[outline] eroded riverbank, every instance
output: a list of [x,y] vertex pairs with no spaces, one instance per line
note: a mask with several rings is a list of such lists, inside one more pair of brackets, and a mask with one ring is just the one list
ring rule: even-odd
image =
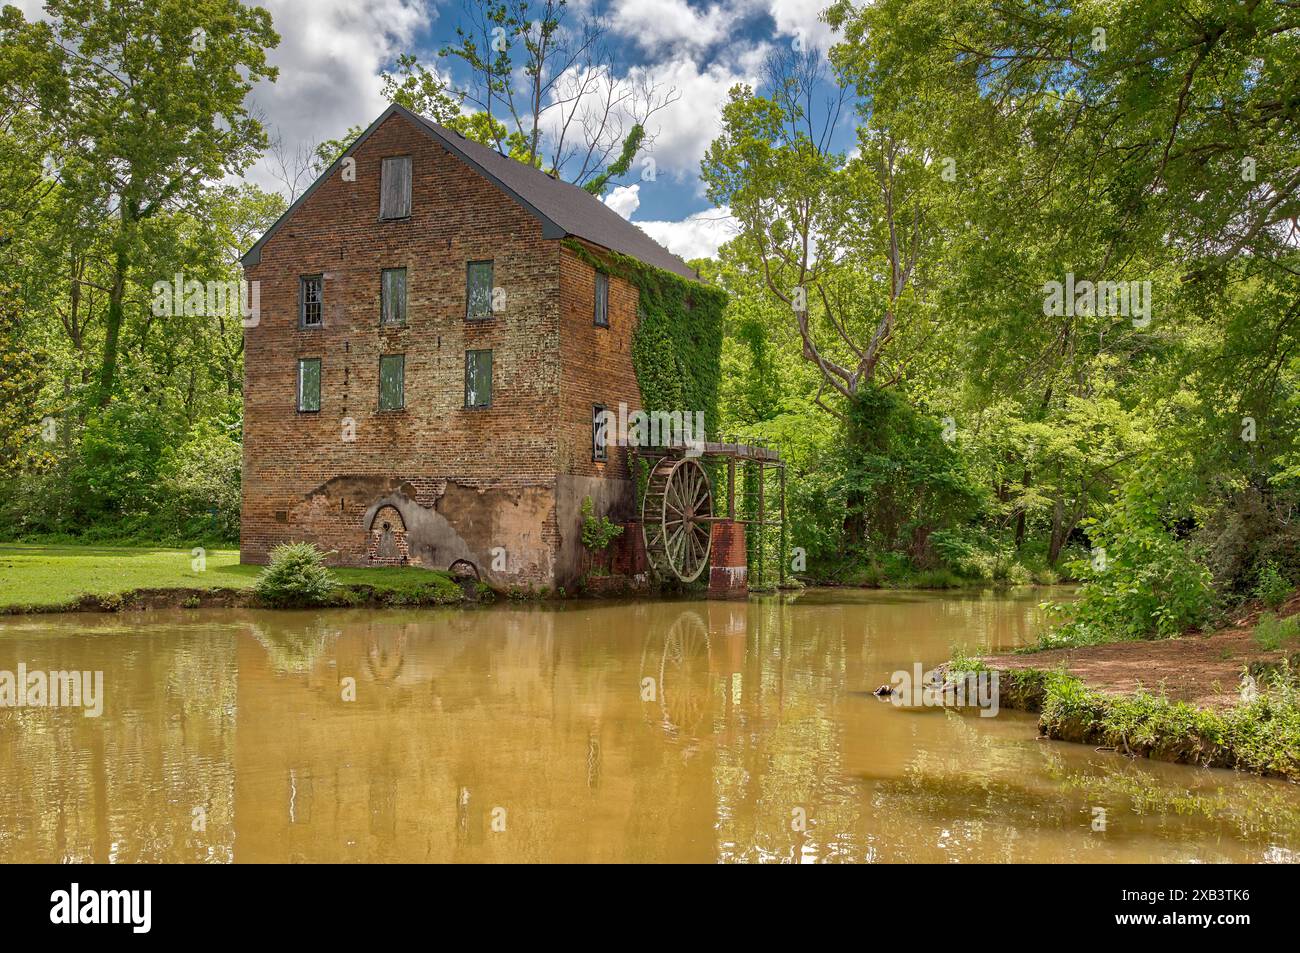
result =
[[[1126,754],[1179,763],[1243,770],[1300,781],[1300,688],[1295,677],[1300,670],[1300,645],[1295,637],[1270,639],[1258,632],[1264,612],[1254,605],[1224,628],[1156,641],[1139,640],[1020,653],[1003,653],[953,661],[946,669],[985,669],[999,672],[1001,704],[1040,715],[1039,728],[1046,738],[1100,746]],[[1286,621],[1300,613],[1299,593],[1267,617]]]

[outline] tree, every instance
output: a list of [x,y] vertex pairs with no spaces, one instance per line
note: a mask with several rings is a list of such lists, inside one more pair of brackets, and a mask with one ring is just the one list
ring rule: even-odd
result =
[[[581,185],[604,174],[604,183],[627,170],[638,148],[652,145],[654,136],[647,131],[652,117],[681,96],[673,87],[665,89],[641,72],[620,77],[615,74],[612,56],[604,41],[605,27],[592,15],[575,24],[567,21],[567,0],[465,0],[467,26],[457,27],[457,42],[440,50],[440,55],[468,67],[469,81],[456,89],[456,95],[486,118],[478,131],[486,133],[498,151]],[[426,70],[414,84],[421,89],[436,88],[440,80],[429,80]]]
[[[933,241],[927,168],[921,154],[868,115],[859,130],[859,155],[849,159],[833,151],[830,141],[848,92],[837,82],[823,108],[812,105],[815,90],[827,80],[818,51],[780,53],[769,62],[766,97],[745,86],[733,87],[723,113],[723,134],[710,145],[701,169],[711,202],[728,207],[740,226],[740,239],[755,252],[766,287],[788,310],[798,330],[804,357],[817,366],[824,386],[852,402],[861,389],[875,384],[901,319],[925,309],[917,290],[927,249]],[[901,370],[896,363],[890,383],[898,381]]]
[[266,64],[265,50],[279,43],[267,11],[231,0],[134,0],[51,0],[45,5],[49,23],[6,24],[6,32],[49,70],[38,79],[38,96],[63,163],[60,179],[66,202],[97,220],[109,236],[111,251],[103,348],[98,378],[99,404],[105,404],[114,396],[129,274],[146,261],[143,225],[165,211],[203,215],[211,181],[242,172],[266,146],[265,131],[245,107],[245,97],[258,79],[275,77],[275,69]]

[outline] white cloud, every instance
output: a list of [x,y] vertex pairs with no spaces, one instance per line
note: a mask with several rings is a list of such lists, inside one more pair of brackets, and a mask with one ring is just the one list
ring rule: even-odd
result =
[[[411,47],[416,33],[437,15],[428,0],[370,0],[362,5],[349,0],[259,0],[270,13],[282,43],[268,54],[268,61],[280,69],[276,83],[261,82],[249,96],[249,107],[259,111],[272,136],[278,130],[290,152],[302,144],[311,147],[321,140],[341,136],[351,125],[368,125],[388,104],[381,94],[380,69],[399,53]],[[250,169],[248,177],[265,188],[280,189],[265,161]]]
[[751,48],[743,62],[732,65],[715,62],[702,70],[697,62],[684,56],[652,66],[634,68],[633,75],[645,75],[666,88],[674,87],[680,95],[679,99],[654,117],[649,131],[656,134],[650,153],[659,172],[665,172],[678,182],[694,180],[698,174],[700,161],[709,145],[720,132],[721,114],[729,89],[737,83],[755,84],[764,48]]
[[25,19],[31,22],[48,19],[44,12],[44,4],[45,0],[6,0],[7,4],[15,5],[23,14]]
[[635,223],[646,233],[678,256],[688,260],[696,258],[716,256],[719,247],[737,234],[737,226],[728,209],[723,207],[695,213],[680,221],[652,221]]
[[605,204],[625,219],[629,219],[631,215],[640,206],[639,183],[628,186],[618,186],[603,200]]
[[649,52],[686,47],[703,48],[712,45],[725,37],[734,20],[732,11],[720,4],[700,10],[691,6],[684,0],[613,0],[609,10],[609,25],[613,31],[628,38]]
[[829,25],[819,20],[819,14],[831,5],[830,0],[766,0],[766,6],[775,23],[779,33],[786,36],[801,38],[808,46],[820,48],[824,53],[835,40],[835,34]]
[[[691,51],[701,51],[739,38],[747,23],[763,15],[770,16],[775,26],[775,37],[798,38],[808,45],[827,51],[835,36],[830,27],[819,19],[820,13],[831,5],[831,0],[729,0],[701,5],[692,5],[686,0],[612,0],[608,13],[608,23],[612,32],[626,38],[648,53]],[[751,34],[745,37],[745,43],[767,42]]]

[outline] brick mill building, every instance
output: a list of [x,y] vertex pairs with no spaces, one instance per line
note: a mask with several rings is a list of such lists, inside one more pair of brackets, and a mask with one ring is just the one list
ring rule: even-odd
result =
[[598,447],[592,424],[599,409],[642,406],[630,349],[639,311],[636,286],[591,264],[612,251],[694,281],[693,270],[591,195],[394,105],[385,111],[243,257],[247,281],[260,283],[261,315],[245,332],[244,439],[241,559],[261,564],[275,544],[306,539],[333,553],[331,563],[350,566],[412,564],[445,570],[463,559],[496,584],[570,587],[583,572],[580,503],[591,496],[597,511],[620,520],[633,516],[634,494],[625,447]]

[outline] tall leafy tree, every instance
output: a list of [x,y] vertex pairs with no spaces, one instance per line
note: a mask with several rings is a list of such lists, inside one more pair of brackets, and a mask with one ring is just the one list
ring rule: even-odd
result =
[[12,33],[48,71],[38,82],[39,103],[55,135],[63,199],[106,232],[111,249],[103,343],[98,378],[100,404],[112,399],[117,377],[129,275],[147,261],[144,225],[167,212],[202,216],[210,197],[209,183],[242,172],[266,146],[265,131],[246,106],[245,97],[256,81],[276,76],[264,53],[279,40],[266,10],[229,0],[52,0],[45,6],[48,22],[11,25]]

